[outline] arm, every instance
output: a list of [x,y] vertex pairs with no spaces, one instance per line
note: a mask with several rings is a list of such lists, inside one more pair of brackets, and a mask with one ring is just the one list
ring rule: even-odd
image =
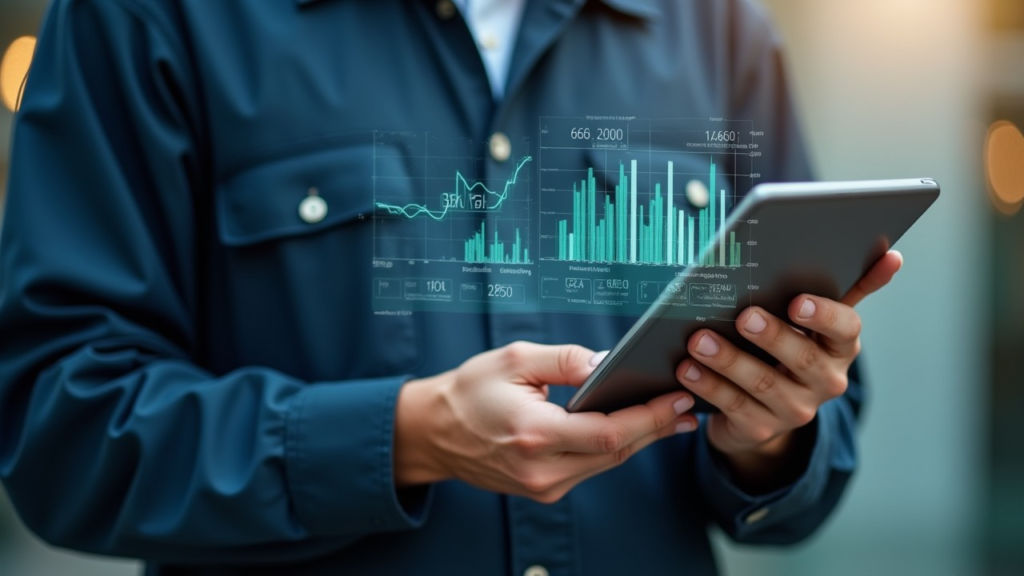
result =
[[201,109],[186,50],[174,34],[174,24],[139,3],[57,1],[47,19],[15,130],[11,177],[0,249],[0,478],[24,523],[49,542],[85,551],[188,563],[227,561],[285,561],[316,556],[374,533],[411,529],[422,524],[427,490],[396,490],[391,455],[395,402],[405,376],[368,381],[307,383],[267,368],[247,367],[225,374],[211,374],[201,363],[199,256],[209,178]]

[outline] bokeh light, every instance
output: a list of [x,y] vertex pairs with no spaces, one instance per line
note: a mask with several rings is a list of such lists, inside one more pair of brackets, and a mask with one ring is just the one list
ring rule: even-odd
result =
[[985,166],[992,202],[998,210],[1006,214],[1016,213],[1024,203],[1024,136],[1016,125],[1007,121],[999,121],[990,126],[986,143]]
[[7,108],[12,111],[17,111],[20,105],[24,84],[29,70],[36,45],[36,38],[31,36],[24,36],[17,39],[7,48],[0,63],[0,97]]

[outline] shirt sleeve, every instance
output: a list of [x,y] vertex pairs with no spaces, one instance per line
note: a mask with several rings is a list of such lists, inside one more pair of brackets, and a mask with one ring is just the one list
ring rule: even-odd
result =
[[[835,507],[856,467],[856,424],[864,393],[864,385],[856,361],[849,372],[847,393],[823,405],[812,423],[814,440],[806,468],[793,484],[770,494],[755,496],[744,492],[736,486],[725,468],[712,451],[703,425],[699,431],[695,467],[699,482],[706,496],[711,516],[732,538],[745,543],[786,544],[801,540],[820,526]],[[721,4],[731,11],[726,17],[729,42],[731,112],[734,117],[752,119],[756,127],[764,129],[764,160],[758,164],[763,181],[803,181],[812,179],[810,165],[787,80],[780,41],[764,11],[748,0],[731,0]]]
[[790,544],[804,539],[821,525],[837,504],[856,466],[855,431],[855,414],[847,398],[840,397],[821,406],[815,419],[809,426],[815,427],[813,444],[806,468],[793,484],[768,494],[751,495],[738,488],[723,463],[714,455],[703,426],[698,430],[696,465],[698,480],[706,497],[714,519],[730,537],[739,542],[762,544]]
[[322,555],[372,533],[414,529],[424,522],[430,489],[395,490],[392,469],[393,420],[397,396],[408,376],[345,382],[304,382],[274,370],[255,366],[216,375],[202,366],[195,321],[201,310],[197,264],[208,173],[200,99],[185,46],[177,36],[173,15],[159,15],[154,3],[57,1],[48,13],[15,127],[12,166],[0,246],[0,477],[21,519],[47,542],[84,551],[187,563],[230,561],[289,561]]

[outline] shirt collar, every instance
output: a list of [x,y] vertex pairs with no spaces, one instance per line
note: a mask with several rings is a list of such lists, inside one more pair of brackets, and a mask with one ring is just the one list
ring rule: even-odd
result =
[[[600,0],[605,4],[611,8],[624,14],[646,20],[654,20],[662,13],[657,5],[657,0]],[[320,1],[322,0],[294,0],[295,4],[305,5]]]
[[611,8],[624,14],[646,20],[655,20],[661,15],[661,11],[657,4],[657,0],[602,0],[602,2]]

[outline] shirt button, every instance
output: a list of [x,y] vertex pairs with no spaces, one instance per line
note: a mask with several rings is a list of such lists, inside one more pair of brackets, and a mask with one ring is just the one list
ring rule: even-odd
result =
[[499,40],[494,34],[490,33],[484,33],[481,39],[481,44],[484,49],[491,51],[496,50],[499,46]]
[[439,17],[444,20],[449,20],[455,15],[456,7],[452,1],[453,0],[439,0],[436,6],[436,12]]
[[524,576],[549,576],[549,572],[544,566],[538,565],[534,565],[527,568],[524,572]]
[[769,513],[769,509],[766,507],[757,510],[748,515],[744,520],[746,524],[753,524],[765,518]]
[[489,150],[493,159],[498,162],[504,162],[511,156],[511,145],[508,137],[503,132],[496,132],[490,137],[489,144]]
[[310,195],[301,201],[298,212],[301,219],[308,224],[314,224],[322,221],[326,216],[328,209],[326,201],[317,194],[315,190],[311,190]]

